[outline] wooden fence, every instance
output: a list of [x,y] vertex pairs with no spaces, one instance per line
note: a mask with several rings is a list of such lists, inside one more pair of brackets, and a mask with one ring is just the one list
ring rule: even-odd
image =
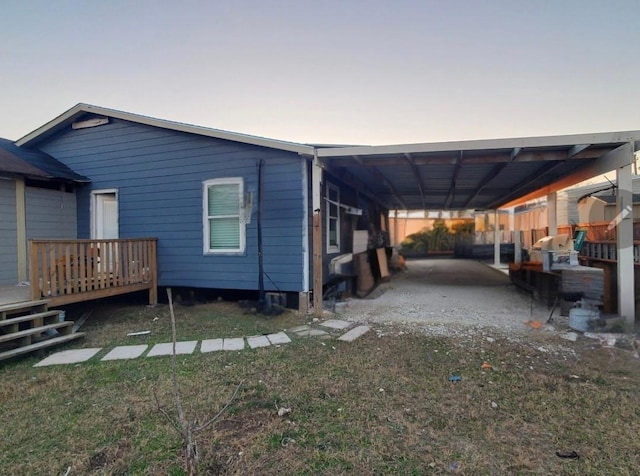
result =
[[149,300],[151,304],[157,304],[157,279],[156,238],[141,239],[89,240],[30,240],[30,288],[32,300],[47,299],[50,306],[62,305],[121,294],[145,290],[149,290]]

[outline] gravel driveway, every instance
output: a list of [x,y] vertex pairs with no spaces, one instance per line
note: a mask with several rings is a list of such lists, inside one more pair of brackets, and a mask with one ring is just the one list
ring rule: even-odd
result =
[[[437,259],[408,260],[407,271],[394,274],[390,281],[380,284],[367,299],[351,299],[348,308],[341,314],[345,319],[379,325],[391,324],[420,329],[428,334],[443,335],[455,335],[462,331],[466,334],[471,329],[486,333],[506,335],[519,334],[532,331],[524,322],[538,320],[544,323],[550,311],[545,306],[533,301],[529,295],[511,285],[507,275],[485,264],[471,260]],[[557,310],[553,317],[560,316]]]

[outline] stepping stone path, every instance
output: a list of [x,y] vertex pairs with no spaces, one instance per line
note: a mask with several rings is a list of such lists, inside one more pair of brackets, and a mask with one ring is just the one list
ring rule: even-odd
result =
[[348,328],[352,326],[353,325],[352,323],[347,321],[334,319],[332,319],[322,322],[319,323],[321,326],[339,330],[343,330]]
[[200,348],[201,353],[205,353],[223,350],[223,339],[211,339],[207,340],[202,340]]
[[[354,323],[336,319],[332,319],[324,321],[316,321],[310,324],[298,326],[287,331],[297,337],[316,337],[322,339],[335,338],[330,332],[343,333],[336,339],[345,342],[351,342],[368,332],[371,327],[362,325],[358,326]],[[240,351],[246,348],[245,342],[252,349],[287,344],[292,341],[285,331],[271,334],[236,338],[220,338],[203,340],[200,344],[200,353],[206,353],[220,351]],[[73,349],[55,353],[34,365],[34,367],[40,367],[52,365],[75,364],[88,361],[100,352],[103,348],[86,348],[84,349]],[[147,350],[149,346],[143,343],[142,345],[128,345],[115,347],[100,359],[102,361],[127,360],[141,357]],[[155,345],[147,352],[146,357],[163,356],[173,355],[173,343],[160,343]],[[176,355],[182,355],[193,354],[199,341],[184,341],[176,343]],[[316,325],[327,329],[317,329]]]
[[359,326],[352,329],[343,335],[338,338],[338,340],[347,342],[351,342],[360,337],[366,333],[370,330],[370,326],[366,326],[362,325],[364,326]]
[[[173,351],[173,343],[158,343],[148,352],[147,357],[156,356],[163,356],[172,355]],[[192,354],[196,347],[198,341],[188,341],[184,342],[176,342],[175,349],[176,355],[188,354]]]
[[329,332],[319,329],[315,329],[308,325],[300,326],[291,330],[296,336],[301,337],[330,337]]
[[252,348],[267,347],[271,345],[267,337],[265,336],[253,336],[251,337],[247,337],[247,341],[248,345]]
[[245,346],[244,339],[242,338],[226,338],[228,339],[224,339],[223,348],[223,350],[229,350],[234,351],[243,350]]
[[58,352],[49,356],[33,366],[35,367],[64,364],[71,364],[84,362],[88,360],[98,353],[102,348],[86,348],[82,349],[75,349]]
[[283,332],[279,332],[279,333],[267,335],[267,337],[272,345],[277,345],[286,344],[291,342],[291,339]]
[[140,345],[118,346],[113,349],[101,359],[101,361],[134,359],[140,356],[148,349],[148,345]]

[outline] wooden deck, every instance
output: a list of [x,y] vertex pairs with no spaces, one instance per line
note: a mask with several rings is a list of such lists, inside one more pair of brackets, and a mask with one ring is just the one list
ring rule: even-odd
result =
[[4,286],[0,287],[0,307],[4,305],[26,302],[30,300],[30,290],[29,285],[24,285]]
[[148,290],[150,304],[157,304],[157,279],[156,238],[140,239],[90,240],[30,240],[30,283],[28,300],[32,301],[45,299],[49,306],[58,306],[133,292]]

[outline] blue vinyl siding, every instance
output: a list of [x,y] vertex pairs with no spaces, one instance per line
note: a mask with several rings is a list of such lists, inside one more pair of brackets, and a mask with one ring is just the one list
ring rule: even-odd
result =
[[33,187],[26,187],[25,194],[26,218],[26,231],[27,239],[75,239],[77,227],[76,222],[76,194],[56,190],[52,190]]
[[[110,118],[110,124],[99,127],[61,132],[39,147],[77,172],[91,179],[92,183],[78,188],[78,238],[87,238],[90,234],[90,191],[114,188],[118,190],[120,237],[158,237],[159,286],[190,286],[207,288],[256,290],[258,285],[257,214],[258,161],[264,158],[263,203],[263,251],[266,289],[295,292],[303,290],[302,224],[304,215],[302,181],[303,159],[293,153],[161,129]],[[211,178],[243,177],[245,193],[254,193],[251,220],[246,229],[246,252],[241,255],[203,255],[202,183]]]
[[[56,190],[45,189],[34,187],[26,187],[25,192],[26,224],[26,239],[76,239],[77,229],[76,219],[77,215],[75,194]],[[31,265],[28,260],[27,266]]]
[[0,285],[12,285],[16,284],[18,278],[17,263],[17,233],[16,210],[16,190],[15,181],[11,180],[0,179]]

